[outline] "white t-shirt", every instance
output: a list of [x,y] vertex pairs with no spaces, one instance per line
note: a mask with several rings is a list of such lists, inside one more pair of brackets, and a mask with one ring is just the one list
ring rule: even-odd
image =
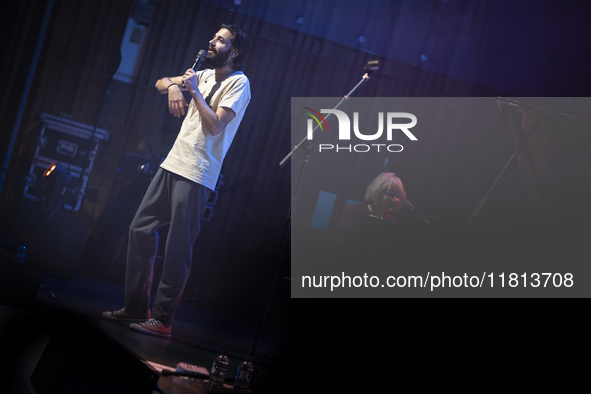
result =
[[186,115],[176,140],[171,150],[160,167],[214,190],[217,182],[224,158],[233,140],[251,98],[249,79],[241,71],[237,71],[225,77],[215,77],[215,70],[208,69],[198,72],[199,90],[214,112],[220,107],[231,108],[236,115],[217,136],[212,136],[208,133],[203,132],[201,118],[192,99],[186,111]]

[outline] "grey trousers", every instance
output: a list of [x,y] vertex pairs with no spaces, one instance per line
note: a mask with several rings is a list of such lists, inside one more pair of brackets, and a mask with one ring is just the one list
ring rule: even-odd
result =
[[169,223],[169,229],[165,247],[163,268],[151,316],[167,325],[171,324],[175,313],[180,303],[190,271],[192,258],[192,249],[200,230],[200,219],[205,209],[205,205],[211,191],[204,186],[160,168],[151,182],[131,224],[129,234],[125,289],[125,307],[129,310],[145,312],[149,309],[154,265],[158,244],[158,236],[157,229]]

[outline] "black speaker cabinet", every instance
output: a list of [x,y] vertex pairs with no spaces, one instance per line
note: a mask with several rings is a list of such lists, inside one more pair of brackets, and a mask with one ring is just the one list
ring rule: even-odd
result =
[[47,207],[30,205],[24,211],[16,231],[16,240],[18,244],[26,243],[27,247],[26,265],[40,274],[64,280],[72,280],[76,273],[88,227],[88,221],[79,217],[74,214],[60,210],[51,209]]
[[160,374],[148,364],[117,343],[97,328],[75,316],[64,316],[57,326],[31,376],[31,383],[39,394],[97,393],[124,394],[152,394]]
[[0,249],[0,305],[4,305],[21,309],[29,309],[42,283],[43,278],[31,269],[18,261],[10,254],[2,249]]

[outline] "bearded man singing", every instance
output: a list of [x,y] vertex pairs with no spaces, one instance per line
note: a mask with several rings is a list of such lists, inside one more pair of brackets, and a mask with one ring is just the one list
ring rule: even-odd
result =
[[[233,140],[251,98],[249,81],[242,71],[242,62],[248,50],[248,36],[235,25],[223,25],[209,43],[206,62],[212,68],[196,72],[189,68],[184,75],[159,79],[155,86],[160,93],[168,95],[169,112],[177,117],[185,117],[175,143],[154,177],[130,226],[126,273],[124,309],[113,312],[103,312],[102,317],[108,320],[130,325],[131,329],[150,335],[170,339],[172,320],[181,300],[191,267],[193,245],[200,231],[200,219],[203,214],[209,194],[215,188],[224,158]],[[158,227],[169,225],[164,256],[164,264],[152,311],[149,310],[155,256],[158,243]],[[192,97],[190,104],[185,101],[182,91],[188,91]]]

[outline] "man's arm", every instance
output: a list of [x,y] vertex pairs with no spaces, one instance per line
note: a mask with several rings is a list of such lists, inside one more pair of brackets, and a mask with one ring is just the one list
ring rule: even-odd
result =
[[182,86],[182,76],[177,76],[175,77],[165,77],[158,80],[155,85],[156,89],[162,94],[167,94],[168,92],[168,87],[172,84],[176,84],[181,90],[186,91],[187,89],[183,89]]
[[188,89],[182,87],[182,76],[175,77],[165,77],[158,80],[155,85],[156,89],[162,94],[168,94],[169,108],[170,113],[176,117],[185,116],[185,109],[188,105],[185,100],[182,91],[186,91]]
[[210,135],[215,136],[221,133],[225,127],[236,115],[232,109],[227,107],[218,107],[215,112],[208,106],[198,88],[198,81],[196,73],[192,69],[188,69],[184,76],[181,79],[181,85],[183,81],[194,100],[197,110],[201,117],[203,130],[209,133]]

